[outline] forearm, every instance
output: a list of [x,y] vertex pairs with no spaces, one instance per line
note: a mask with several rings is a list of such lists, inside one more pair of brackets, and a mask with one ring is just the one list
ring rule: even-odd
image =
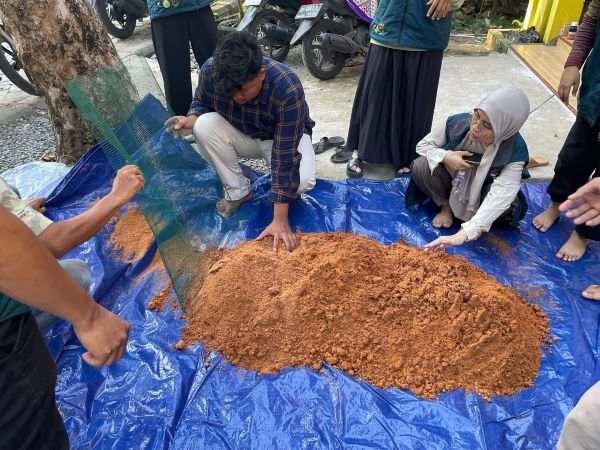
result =
[[583,65],[594,45],[596,36],[596,29],[598,17],[600,10],[600,0],[592,0],[584,17],[580,25],[571,51],[565,63],[565,67],[575,66],[581,69]]
[[520,183],[523,165],[522,163],[513,163],[504,168],[502,173],[493,183],[487,195],[472,219],[462,224],[462,228],[467,234],[469,240],[475,239],[485,232],[489,231],[493,223],[508,210],[517,195],[520,188]]
[[286,223],[288,223],[288,221],[289,203],[281,203],[275,202],[274,204],[273,202],[274,208],[274,215],[273,220],[276,221],[283,221]]
[[53,223],[43,232],[39,236],[44,244],[56,258],[60,258],[73,249],[95,236],[111,219],[120,209],[125,202],[112,194],[110,194],[98,201],[94,206],[84,213],[68,220]]
[[0,291],[17,300],[34,308],[46,311],[63,318],[73,323],[86,323],[96,314],[97,305],[86,292],[71,279],[42,244],[25,225],[5,209],[0,206],[0,222],[2,229],[0,236]]
[[435,128],[416,145],[416,153],[427,158],[428,164],[431,172],[441,163],[448,151],[443,148],[447,143],[445,133],[445,126],[441,126]]

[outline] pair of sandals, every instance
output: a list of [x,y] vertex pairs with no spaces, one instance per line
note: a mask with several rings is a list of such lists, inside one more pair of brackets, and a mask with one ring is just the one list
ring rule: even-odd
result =
[[348,177],[355,178],[359,178],[363,176],[363,164],[361,160],[357,158],[352,158],[352,151],[347,150],[344,145],[345,141],[342,137],[337,136],[332,138],[324,137],[317,143],[313,145],[316,154],[320,154],[331,148],[336,148],[335,153],[329,158],[332,162],[337,164],[348,163],[346,172]]

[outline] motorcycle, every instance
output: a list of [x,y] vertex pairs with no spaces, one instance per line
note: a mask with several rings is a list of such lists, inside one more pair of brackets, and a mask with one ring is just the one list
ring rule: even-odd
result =
[[[148,15],[147,3],[143,0],[95,0],[93,5],[100,20],[105,27],[108,33],[117,38],[122,39],[130,37],[133,33],[136,26],[136,22],[141,20]],[[179,0],[172,0],[173,4]],[[163,0],[167,2],[170,0]]]
[[23,66],[19,60],[16,46],[13,40],[5,30],[3,25],[0,21],[0,70],[12,83],[25,92],[31,95],[41,95],[31,81],[30,77],[24,69]]
[[247,8],[243,18],[239,23],[236,29],[238,31],[246,31],[256,35],[265,55],[282,63],[290,51],[290,40],[293,35],[295,30],[294,21],[294,17],[302,5],[302,2],[297,0],[246,0],[244,4]]
[[359,4],[351,0],[326,0],[320,4],[302,6],[294,18],[301,22],[290,43],[292,47],[302,40],[302,57],[305,66],[312,75],[321,80],[328,80],[334,78],[340,73],[348,59],[359,56],[365,57],[368,50],[370,40],[369,33],[369,27],[378,5],[374,0],[366,0]]

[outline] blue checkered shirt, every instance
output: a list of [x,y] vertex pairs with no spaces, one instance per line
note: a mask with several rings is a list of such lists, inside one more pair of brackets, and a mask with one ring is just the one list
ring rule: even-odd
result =
[[213,59],[209,59],[202,67],[199,74],[199,82],[188,115],[200,115],[210,112],[217,112],[236,128],[246,135],[263,140],[273,140],[271,167],[272,178],[271,197],[273,202],[286,203],[296,198],[299,184],[299,167],[301,155],[298,151],[298,146],[303,134],[312,135],[313,122],[309,116],[309,109],[304,97],[303,88],[297,75],[285,65],[265,57],[263,63],[266,73],[261,92],[254,100],[242,105],[237,104],[233,99],[220,96],[215,93],[212,76],[213,72]]

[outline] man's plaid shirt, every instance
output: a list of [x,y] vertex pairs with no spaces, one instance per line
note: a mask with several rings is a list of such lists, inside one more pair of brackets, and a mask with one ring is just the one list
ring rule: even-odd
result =
[[230,98],[221,97],[215,93],[212,76],[213,72],[213,59],[209,59],[202,67],[199,74],[199,82],[188,115],[194,114],[198,116],[210,112],[217,112],[236,128],[249,136],[263,140],[273,140],[271,168],[272,176],[271,198],[273,202],[286,203],[297,197],[296,191],[299,185],[299,167],[301,155],[298,151],[299,142],[303,134],[312,135],[313,122],[309,116],[309,109],[304,97],[303,88],[296,74],[285,65],[265,57],[263,63],[266,73],[262,89],[257,98],[243,105],[239,105]]

